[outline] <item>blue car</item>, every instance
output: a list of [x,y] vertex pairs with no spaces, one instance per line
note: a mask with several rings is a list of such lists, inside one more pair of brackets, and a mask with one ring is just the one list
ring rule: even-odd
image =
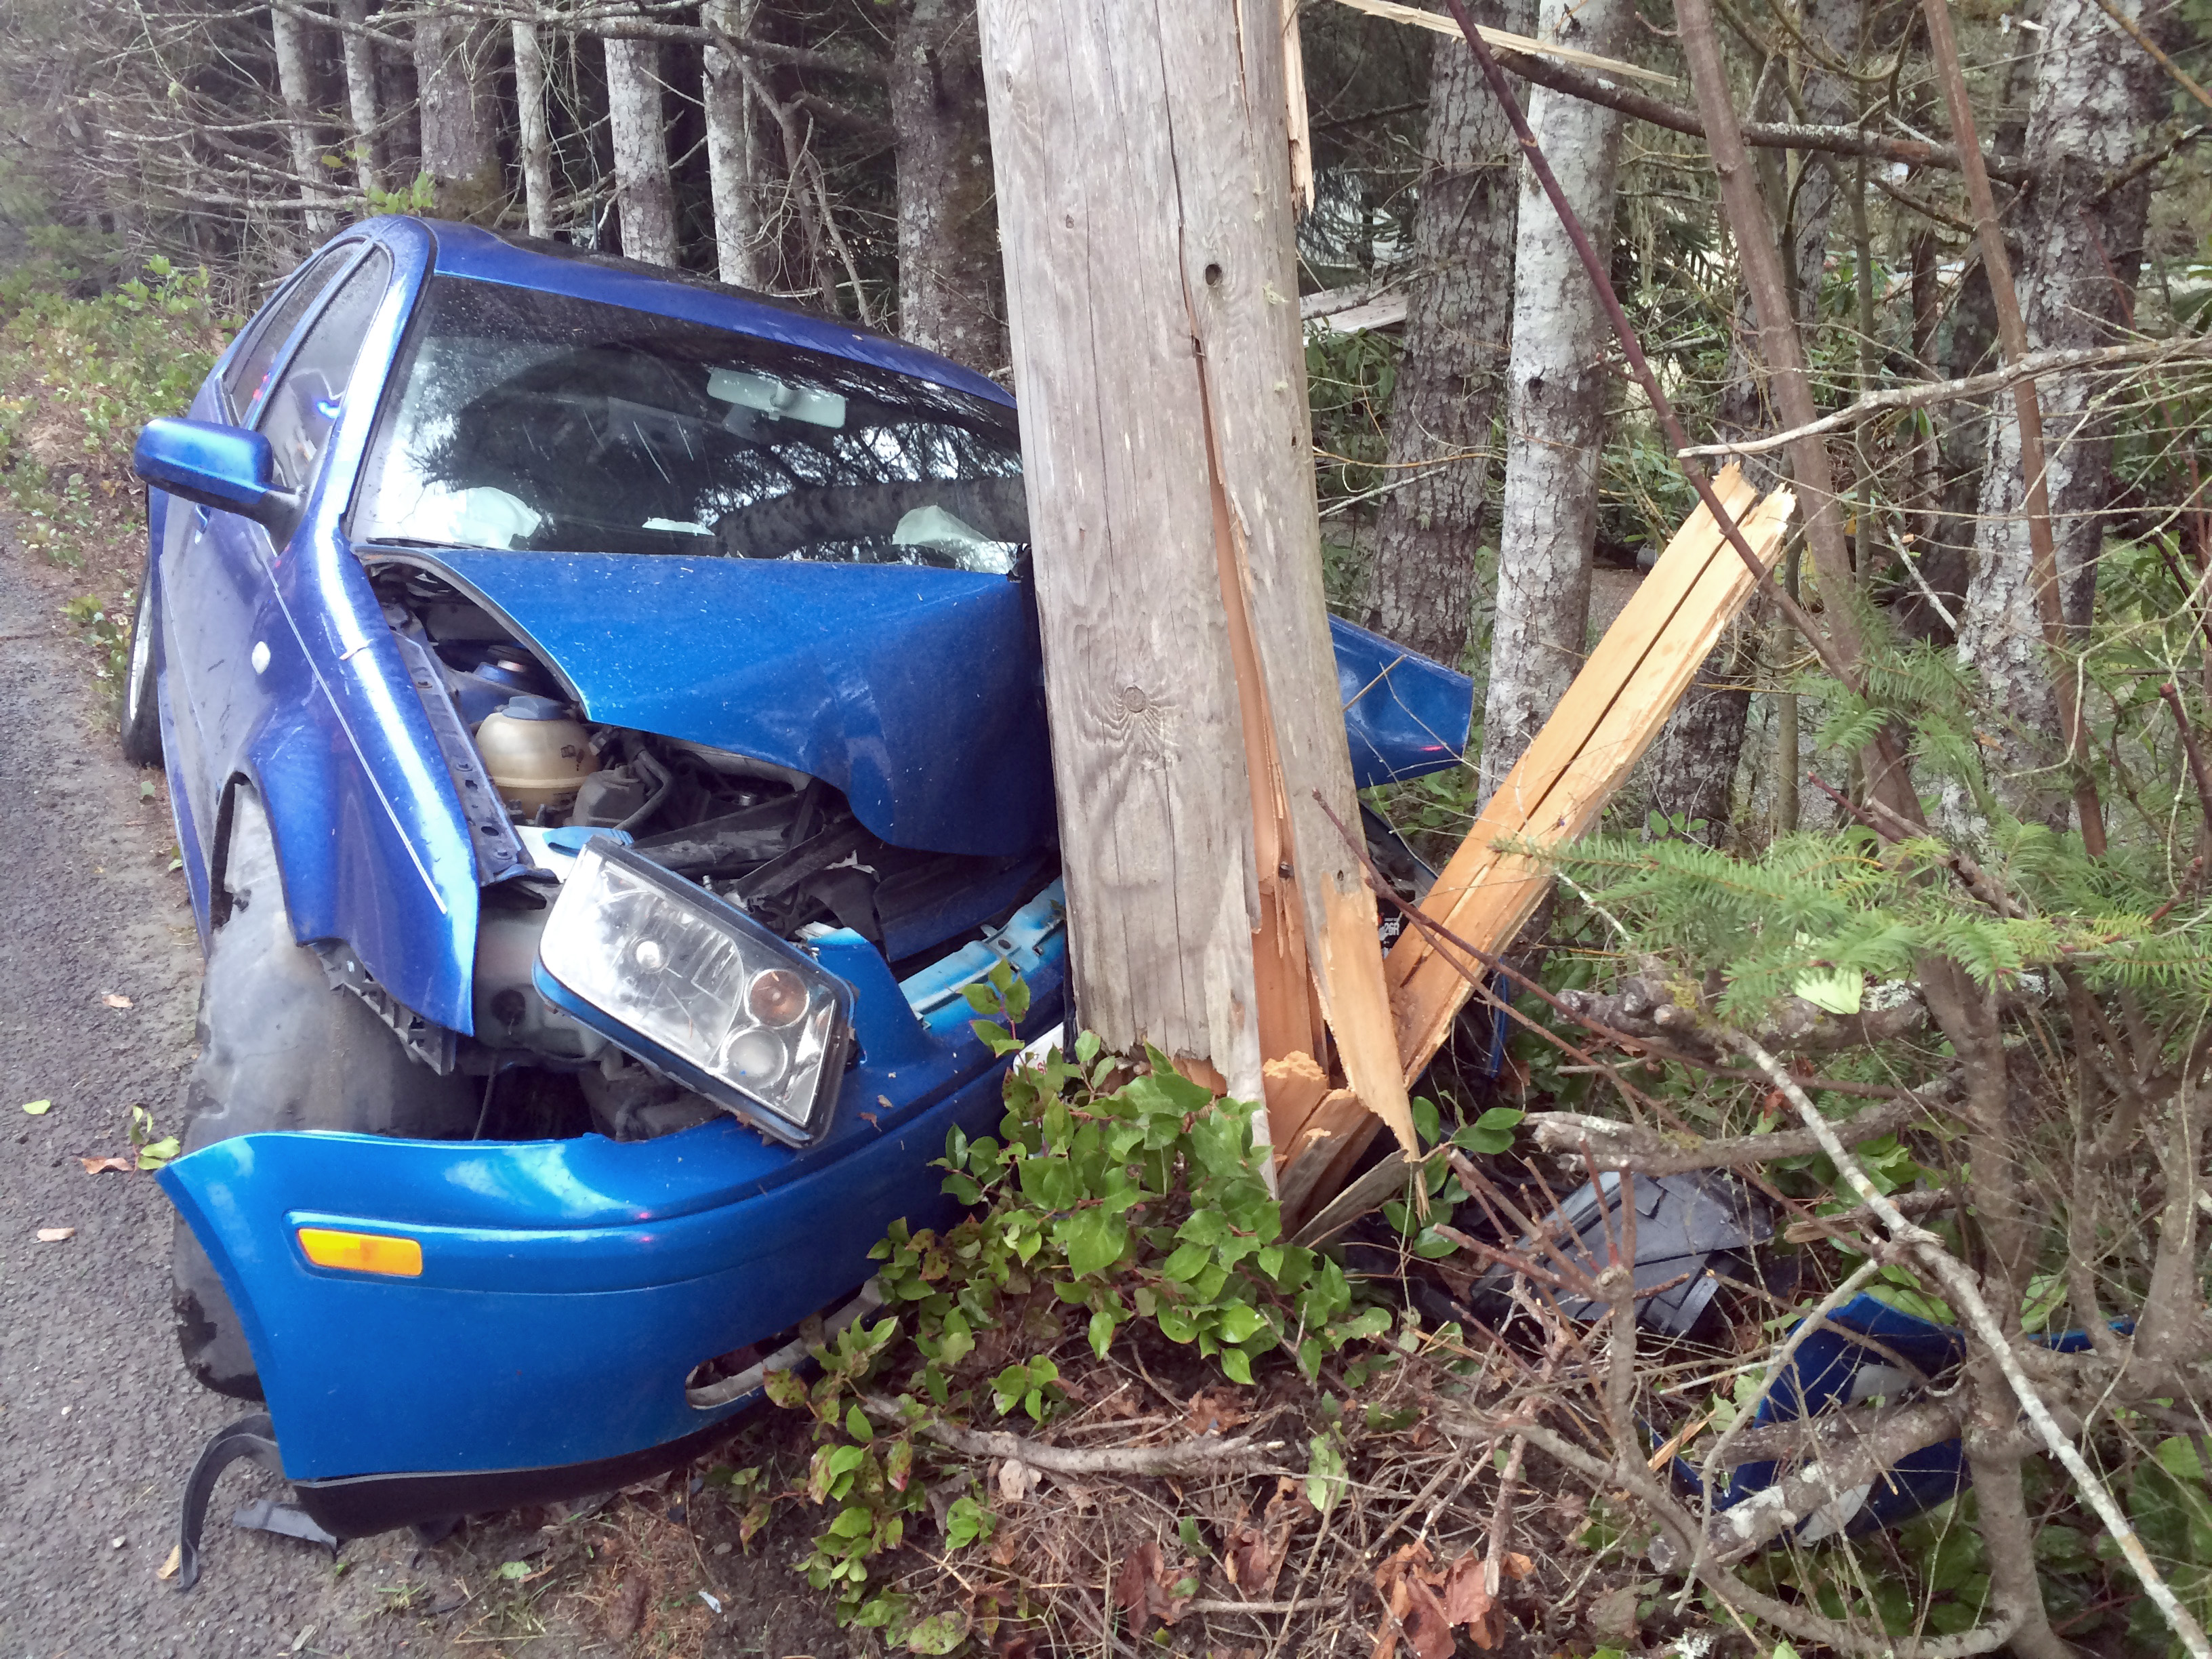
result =
[[[137,446],[151,528],[121,716],[127,753],[163,763],[207,969],[179,1155],[159,1177],[179,1215],[173,1264],[179,1343],[202,1383],[264,1403],[283,1470],[307,1514],[337,1536],[609,1488],[695,1453],[830,1325],[867,1305],[868,1252],[891,1220],[946,1221],[935,1159],[949,1131],[995,1124],[1004,1066],[974,1035],[963,991],[1004,963],[1028,986],[1024,1036],[1053,1037],[1065,1018],[1067,951],[1019,453],[1012,400],[992,383],[933,355],[712,283],[463,226],[385,217],[344,232],[284,283],[217,363],[185,418],[153,422]],[[1357,776],[1365,784],[1453,764],[1468,725],[1468,682],[1342,624],[1336,637]]]

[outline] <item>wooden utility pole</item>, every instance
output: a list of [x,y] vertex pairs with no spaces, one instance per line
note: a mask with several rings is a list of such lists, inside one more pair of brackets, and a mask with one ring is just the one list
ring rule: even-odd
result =
[[1266,1093],[1285,1181],[1316,1155],[1303,1131],[1340,1076],[1337,1110],[1353,1095],[1412,1146],[1412,1128],[1376,941],[1375,905],[1352,844],[1358,823],[1324,602],[1292,234],[1292,183],[1282,0],[981,0],[984,60],[1069,901],[1078,1018],[1118,1050],[1150,1043],[1243,1099]]

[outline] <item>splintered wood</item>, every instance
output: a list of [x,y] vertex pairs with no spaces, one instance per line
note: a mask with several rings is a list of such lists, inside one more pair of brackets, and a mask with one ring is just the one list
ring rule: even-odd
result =
[[[1586,832],[1674,709],[1722,631],[1753,592],[1753,576],[1703,505],[1687,520],[1577,677],[1562,702],[1504,781],[1419,908],[1435,927],[1478,951],[1495,954],[1508,945],[1541,901],[1551,877],[1540,860],[1507,847],[1538,848],[1571,841]],[[1285,1213],[1295,1218],[1340,1186],[1376,1127],[1350,1091],[1328,1091],[1316,1066],[1314,1079],[1285,1073],[1280,1096],[1296,1112],[1275,1113],[1276,1089],[1269,1097]],[[1477,959],[1410,924],[1385,961],[1399,1053],[1408,1086],[1427,1067],[1484,969]],[[1795,498],[1780,489],[1753,504],[1757,491],[1732,467],[1716,481],[1716,493],[1766,569],[1778,556]]]

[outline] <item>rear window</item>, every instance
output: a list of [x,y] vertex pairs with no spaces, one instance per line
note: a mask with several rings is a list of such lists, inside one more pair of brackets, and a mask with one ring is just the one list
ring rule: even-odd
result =
[[440,276],[427,286],[368,462],[352,529],[356,543],[921,565],[1005,574],[1029,538],[1012,414],[983,398],[863,365],[686,321],[537,291]]

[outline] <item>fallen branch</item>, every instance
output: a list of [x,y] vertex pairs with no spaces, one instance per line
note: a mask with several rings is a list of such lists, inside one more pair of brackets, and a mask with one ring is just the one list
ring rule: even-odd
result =
[[[1718,1168],[1753,1168],[1777,1159],[1819,1153],[1824,1145],[1808,1131],[1800,1129],[1714,1140],[1686,1141],[1646,1127],[1573,1112],[1538,1112],[1523,1119],[1543,1151],[1560,1155],[1584,1150],[1600,1170],[1632,1171],[1655,1176]],[[1869,1108],[1835,1126],[1855,1144],[1896,1131],[1929,1112],[1927,1103],[1908,1092]]]
[[1054,1474],[1147,1476],[1212,1472],[1231,1465],[1261,1462],[1285,1445],[1282,1441],[1258,1441],[1248,1436],[1227,1439],[1202,1437],[1160,1447],[1075,1449],[1055,1446],[1009,1432],[961,1429],[932,1418],[912,1422],[896,1403],[882,1396],[867,1396],[861,1403],[868,1416],[882,1423],[907,1428],[944,1447],[971,1456],[1015,1460],[1029,1467]]
[[2212,336],[2196,336],[2176,340],[2140,341],[2113,346],[2070,350],[2051,350],[2030,354],[1998,370],[1957,380],[1922,383],[1871,394],[1814,422],[1785,431],[1754,438],[1686,447],[1677,452],[1679,458],[1713,458],[1769,453],[1801,440],[1836,432],[1887,410],[1926,407],[1996,392],[2024,380],[2135,363],[2150,364],[2212,357]]
[[[1954,1399],[1917,1402],[1899,1407],[1877,1430],[1837,1447],[1833,1455],[1808,1464],[1782,1481],[1761,1490],[1712,1517],[1717,1559],[1725,1565],[1742,1559],[1832,1504],[1838,1504],[1876,1482],[1904,1456],[1958,1436],[1964,1414],[1962,1404]],[[1850,1515],[1836,1515],[1833,1529],[1840,1533]],[[1836,1435],[1838,1443],[1846,1440],[1848,1430]]]

